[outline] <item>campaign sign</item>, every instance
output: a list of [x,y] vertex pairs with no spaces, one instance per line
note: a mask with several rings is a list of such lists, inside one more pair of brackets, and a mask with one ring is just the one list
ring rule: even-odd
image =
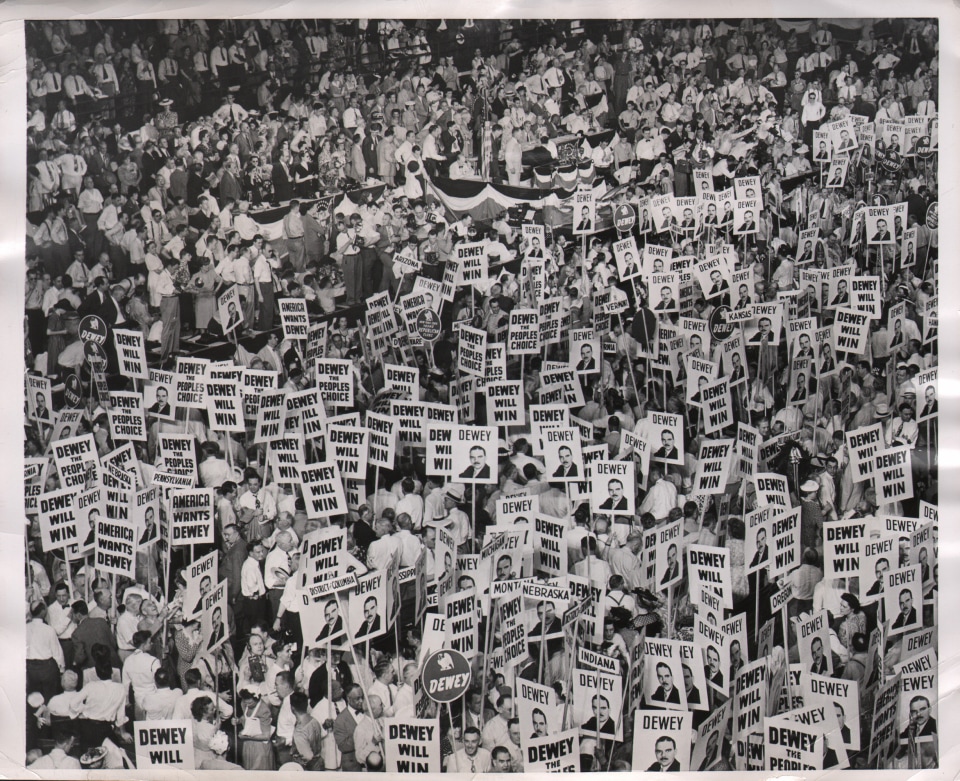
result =
[[133,729],[137,766],[138,770],[160,767],[174,767],[186,770],[195,770],[194,756],[193,723],[189,718],[182,720],[155,720],[134,722]]
[[433,653],[424,660],[421,676],[422,684],[428,696],[437,703],[448,703],[459,699],[468,689],[471,679],[471,667],[465,656],[456,650],[443,649]]

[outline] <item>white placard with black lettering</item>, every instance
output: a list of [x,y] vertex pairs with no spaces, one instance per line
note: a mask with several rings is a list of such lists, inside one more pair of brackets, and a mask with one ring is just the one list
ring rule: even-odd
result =
[[142,770],[154,768],[177,768],[183,770],[195,770],[193,723],[190,719],[175,720],[171,719],[158,720],[136,721],[133,725],[133,731],[137,769]]
[[452,468],[459,482],[490,484],[498,482],[497,465],[498,439],[496,426],[455,426],[452,447]]
[[684,713],[674,713],[658,710],[637,710],[634,714],[632,768],[639,772],[681,772],[690,770],[690,756],[692,736],[692,714],[688,712]]

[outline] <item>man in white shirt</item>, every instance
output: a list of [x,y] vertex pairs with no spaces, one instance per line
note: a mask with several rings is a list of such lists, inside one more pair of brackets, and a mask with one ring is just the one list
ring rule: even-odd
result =
[[49,605],[47,616],[47,622],[55,631],[63,649],[65,659],[68,663],[72,662],[72,645],[69,641],[76,627],[72,619],[70,594],[68,584],[61,582],[55,587],[55,601]]
[[374,523],[374,530],[378,538],[370,544],[367,554],[367,564],[371,569],[383,571],[388,570],[394,561],[398,561],[400,556],[400,543],[393,536],[393,524],[390,519],[382,517]]
[[424,500],[415,492],[416,484],[412,478],[406,477],[401,482],[401,488],[403,495],[397,503],[395,509],[397,516],[403,513],[409,514],[411,520],[413,529],[418,531],[423,527],[424,513]]
[[60,674],[65,668],[63,646],[59,641],[56,632],[44,619],[48,612],[46,606],[41,602],[31,608],[31,618],[26,625],[26,653],[27,667],[26,692],[39,691],[47,702],[59,690]]
[[675,485],[664,477],[662,469],[657,466],[652,466],[649,473],[649,480],[652,484],[638,510],[639,515],[649,511],[658,521],[667,517],[670,511],[677,506],[677,490]]
[[144,695],[142,701],[137,701],[143,711],[143,720],[165,720],[174,718],[174,708],[183,695],[180,689],[172,686],[173,681],[169,672],[162,668],[158,668],[154,674],[154,681],[155,687],[153,691]]
[[240,636],[247,636],[251,627],[266,620],[266,590],[259,565],[266,559],[266,552],[262,543],[258,541],[251,545],[248,555],[241,568],[241,592],[236,615],[237,630]]
[[81,763],[75,758],[68,754],[73,748],[76,741],[75,736],[67,731],[65,724],[54,728],[53,740],[55,745],[51,751],[26,766],[32,769],[37,770],[53,769],[58,770],[81,770]]
[[264,584],[266,589],[272,617],[277,615],[279,603],[285,585],[291,574],[290,561],[290,552],[294,547],[293,537],[289,531],[285,531],[278,534],[273,548],[266,557],[264,567]]

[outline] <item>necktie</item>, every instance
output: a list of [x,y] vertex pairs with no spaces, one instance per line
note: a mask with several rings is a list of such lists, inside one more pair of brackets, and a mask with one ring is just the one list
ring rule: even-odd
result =
[[58,74],[54,72],[53,79],[55,87],[55,92],[60,92],[60,78]]
[[68,80],[71,85],[72,90],[73,90],[75,94],[77,92],[76,79],[74,76],[70,76],[69,75]]

